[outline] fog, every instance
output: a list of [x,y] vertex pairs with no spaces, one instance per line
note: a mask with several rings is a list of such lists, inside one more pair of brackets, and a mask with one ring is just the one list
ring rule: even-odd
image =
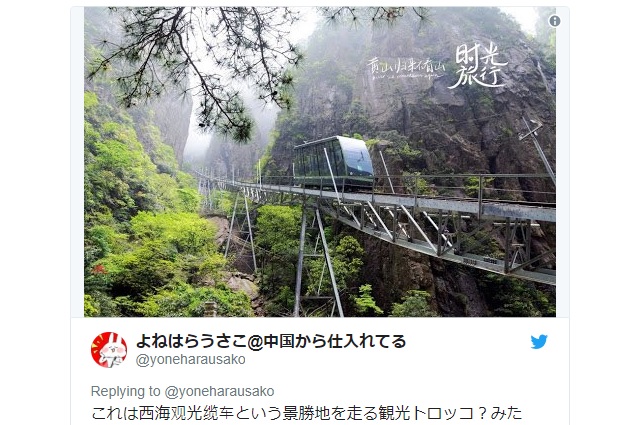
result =
[[[184,161],[196,164],[205,162],[208,150],[212,141],[220,141],[222,137],[212,132],[204,133],[195,121],[195,105],[199,105],[199,100],[194,98],[194,109],[189,134],[184,151]],[[245,86],[242,90],[242,96],[251,113],[256,125],[257,135],[268,135],[273,128],[279,108],[275,105],[258,100],[249,88]],[[321,20],[314,7],[295,7],[294,9],[300,11],[300,20],[291,28],[290,39],[294,44],[303,45]],[[250,144],[255,144],[254,149],[258,149],[258,153],[261,154],[266,144],[266,140],[262,141],[253,140]]]

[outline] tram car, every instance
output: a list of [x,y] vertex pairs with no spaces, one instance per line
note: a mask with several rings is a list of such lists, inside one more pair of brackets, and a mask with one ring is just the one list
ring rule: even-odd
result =
[[372,190],[374,181],[372,162],[364,141],[340,136],[335,136],[305,143],[294,147],[294,183],[303,187],[326,188],[333,188],[332,174],[338,190],[343,191]]

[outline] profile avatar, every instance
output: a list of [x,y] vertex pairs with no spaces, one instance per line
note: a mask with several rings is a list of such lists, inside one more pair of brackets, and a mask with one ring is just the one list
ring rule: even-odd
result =
[[111,368],[116,365],[120,365],[126,357],[127,353],[127,348],[126,343],[119,334],[111,332],[104,332],[96,337],[93,342],[91,348],[93,360],[102,367]]

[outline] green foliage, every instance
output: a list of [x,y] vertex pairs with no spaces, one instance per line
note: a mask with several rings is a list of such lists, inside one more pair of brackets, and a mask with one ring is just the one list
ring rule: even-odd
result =
[[213,224],[193,213],[176,212],[172,213],[162,213],[142,212],[131,220],[131,229],[134,240],[144,243],[152,240],[160,242],[163,246],[169,246],[178,253],[187,253],[192,254],[213,252],[216,248],[212,239],[216,229]]
[[[358,288],[358,283],[363,262],[364,250],[355,238],[347,235],[341,238],[338,243],[334,248],[330,248],[330,255],[337,286],[340,291],[344,291],[353,288]],[[331,284],[324,284],[325,281],[329,281],[329,275],[327,271],[322,272],[325,267],[325,262],[324,257],[309,262],[309,280],[315,284],[308,286],[307,292],[309,295],[316,294],[320,286],[320,291],[319,295],[333,295],[333,290]],[[333,238],[330,234],[326,236],[329,244],[333,243]],[[323,276],[323,285],[319,285],[321,276]]]
[[553,70],[555,71],[556,59],[556,30],[549,25],[548,20],[550,16],[556,13],[556,7],[537,7],[536,10],[538,17],[535,25],[536,35],[536,40],[542,47],[545,54],[543,58],[544,62]]
[[383,310],[377,306],[375,301],[371,294],[372,292],[372,287],[370,284],[366,284],[359,287],[359,296],[353,296],[352,298],[354,302],[356,312],[361,316],[369,316],[373,315],[377,316],[383,314]]
[[466,232],[459,232],[458,235],[462,252],[471,252],[475,254],[496,258],[500,258],[504,255],[499,243],[492,234],[491,226],[485,224],[484,226],[473,220],[467,223],[469,232],[473,232],[475,236],[470,237]]
[[438,317],[437,313],[432,310],[430,304],[431,300],[431,296],[428,292],[419,290],[411,290],[403,297],[402,304],[394,303],[392,307],[392,311],[390,316],[397,317]]
[[340,240],[334,251],[332,258],[332,262],[337,282],[339,287],[346,287],[358,277],[363,263],[364,250],[356,239],[351,236],[343,236]]
[[85,92],[84,95],[84,106],[85,110],[90,110],[98,105],[98,98],[96,94],[92,92]]
[[219,193],[221,194],[213,199],[214,203],[214,209],[223,213],[228,217],[232,216],[235,199],[236,194],[229,192],[225,191]]
[[173,210],[194,212],[198,210],[200,203],[200,197],[195,187],[195,179],[177,171],[178,167],[171,148],[162,142],[158,129],[150,125],[145,126],[146,135],[150,138],[150,155],[146,152],[136,134],[131,117],[123,112],[117,113],[107,105],[102,105],[94,93],[85,92],[85,214],[90,222],[95,215],[109,213],[119,222],[125,222],[140,211],[160,211]]
[[[480,176],[471,176],[466,179],[465,186],[465,192],[467,196],[474,197],[479,197],[480,181]],[[490,177],[482,177],[482,183],[483,189],[488,188],[486,187],[491,187],[493,182],[494,178]]]
[[[166,300],[172,292],[165,288],[181,288],[188,283],[215,282],[226,262],[213,243],[214,229],[212,224],[192,213],[156,213],[142,212],[132,219],[130,229],[130,240],[125,251],[117,254],[108,254],[98,262],[104,271],[96,276],[90,276],[95,290],[97,279],[104,279],[103,290],[109,290],[123,316],[153,313],[153,308],[140,308],[137,303],[150,300]],[[168,311],[168,307],[159,308],[160,313]],[[185,297],[181,297],[179,305],[183,306]],[[194,312],[186,309],[182,315]],[[236,311],[230,308],[229,312]],[[153,298],[157,294],[159,298]]]
[[354,137],[363,140],[362,136],[358,133],[370,134],[373,128],[373,126],[369,118],[369,112],[364,107],[360,101],[354,101],[350,106],[349,110],[343,115],[343,130],[349,133],[354,133]]
[[384,140],[391,142],[391,146],[385,150],[385,156],[388,157],[396,156],[400,158],[404,164],[406,169],[414,169],[419,168],[419,165],[424,156],[421,150],[411,146],[410,140],[406,136],[400,135],[397,131],[393,130],[391,131],[386,131],[379,133],[376,137],[377,139]]
[[478,84],[466,84],[459,87],[465,96],[468,103],[475,116],[489,116],[496,113],[494,99],[494,94],[490,88],[482,86]]
[[299,237],[302,213],[299,207],[265,205],[258,208],[254,240],[259,249],[259,261],[263,266],[261,271],[262,275],[260,290],[267,300],[265,309],[274,315],[289,315],[293,305],[293,288],[296,272],[297,253],[299,246]]
[[193,213],[161,213],[141,212],[130,221],[130,240],[126,250],[117,254],[109,254],[100,260],[109,284],[113,289],[115,295],[131,296],[134,301],[166,285],[201,279],[215,277],[216,268],[221,269],[224,265],[213,241],[215,229],[211,223]]
[[[85,316],[89,317],[116,317],[122,316],[122,313],[114,299],[107,293],[103,291],[94,290],[89,293],[85,293]],[[90,316],[86,313],[92,314]]]
[[89,255],[86,251],[85,253],[85,261],[93,260],[104,257],[113,252],[118,253],[127,240],[127,235],[119,232],[113,226],[98,224],[85,230],[85,243],[87,247],[92,247],[93,249]]
[[555,317],[556,313],[555,304],[555,295],[550,291],[548,292],[537,288],[535,284],[519,280],[514,278],[493,274],[487,274],[480,282],[479,287],[484,294],[490,308],[493,312],[495,316],[506,317]]
[[267,250],[272,251],[280,255],[293,254],[297,252],[299,245],[300,226],[302,214],[300,207],[295,207],[271,205],[265,205],[258,208],[258,211],[255,241],[257,245]]
[[158,128],[146,122],[137,127],[129,114],[102,101],[95,93],[85,91],[85,296],[84,301],[85,315],[105,317],[150,315],[195,316],[202,315],[201,301],[216,300],[220,315],[245,316],[252,314],[250,302],[244,293],[233,291],[218,281],[226,262],[214,242],[215,227],[196,213],[201,205],[195,178],[179,170],[172,148],[165,144]]
[[[290,315],[294,304],[294,287],[298,254],[301,219],[301,208],[265,205],[259,208],[256,230],[256,244],[262,249],[260,253],[262,268],[261,292],[266,299],[265,309],[269,315],[284,316]],[[345,236],[335,241],[329,225],[325,229],[325,237],[331,247],[330,254],[335,277],[339,290],[346,291],[357,288],[363,262],[364,250],[353,236]],[[302,290],[309,295],[333,295],[333,290],[329,282],[329,274],[326,269],[324,257],[305,260],[305,277],[306,287]],[[313,240],[307,240],[307,248],[313,245]],[[323,283],[319,282],[322,275]],[[307,237],[312,238],[308,232]]]
[[176,253],[168,247],[157,241],[149,241],[144,244],[122,254],[110,255],[102,260],[102,264],[106,271],[109,285],[113,288],[113,294],[130,296],[137,300],[159,288],[173,282],[186,280],[187,276],[178,266]]
[[217,316],[236,317],[247,317],[253,315],[250,300],[246,293],[233,291],[225,285],[197,287],[184,283],[180,283],[167,287],[148,297],[136,306],[137,312],[146,317],[202,317],[204,313],[204,302],[216,302]]
[[379,143],[380,141],[380,140],[372,138],[365,141],[365,144],[368,150],[371,151],[373,147]]
[[178,172],[178,165],[175,159],[175,154],[172,147],[164,143],[160,130],[155,125],[147,124],[143,126],[145,138],[149,139],[148,142],[151,147],[149,154],[151,160],[157,167],[159,173],[164,173],[173,176]]
[[424,177],[420,177],[420,173],[418,172],[411,173],[403,172],[403,183],[406,188],[408,193],[412,194],[432,196],[437,196],[438,192],[434,185],[428,182]]
[[94,317],[98,315],[99,311],[97,307],[95,306],[95,302],[91,296],[92,295],[85,294],[84,297],[84,317]]
[[275,144],[275,137],[277,137],[277,132],[273,133],[273,131],[269,138],[269,142],[264,149],[263,155],[261,157],[258,163],[255,164],[255,171],[256,175],[262,175],[263,177],[273,175],[273,172],[277,170],[278,168],[273,158],[272,153],[273,148]]
[[267,299],[264,307],[268,316],[291,316],[294,307],[295,299],[295,294],[293,289],[289,286],[284,285],[277,288],[275,295]]
[[223,270],[227,263],[227,261],[221,253],[214,252],[206,258],[201,262],[198,268],[197,276],[199,281],[207,282],[208,281],[214,281],[220,278],[221,271]]
[[187,212],[195,212],[199,209],[201,201],[201,197],[197,190],[193,188],[181,188],[176,190],[179,201],[180,202],[176,205],[176,209]]
[[190,174],[182,171],[178,171],[175,177],[179,187],[182,188],[190,188],[195,189],[197,186],[197,181],[195,177]]
[[396,151],[401,158],[405,161],[413,161],[421,157],[422,154],[420,150],[412,148],[409,144],[405,144],[395,149]]

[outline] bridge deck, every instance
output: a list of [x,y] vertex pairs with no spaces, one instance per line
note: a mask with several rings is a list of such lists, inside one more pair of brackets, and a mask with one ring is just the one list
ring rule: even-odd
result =
[[292,186],[246,183],[237,183],[233,186],[261,191],[294,194],[308,197],[339,200],[343,203],[357,202],[361,203],[370,202],[375,205],[392,205],[428,209],[454,211],[473,214],[477,216],[491,216],[503,218],[507,217],[548,222],[556,222],[556,212],[555,208],[517,204],[490,200],[483,201],[454,199],[448,199],[437,197],[432,197],[392,194],[364,193],[350,192],[338,193],[329,190],[310,189]]
[[[535,204],[483,198],[481,189],[477,198],[430,196],[381,192],[380,188],[370,192],[342,192],[335,189],[319,188],[313,189],[286,184],[254,183],[234,181],[213,178],[202,173],[198,174],[216,184],[220,189],[242,191],[244,195],[259,203],[286,202],[304,203],[318,208],[335,219],[360,231],[399,246],[452,262],[495,273],[547,284],[555,285],[555,250],[553,246],[541,251],[539,243],[536,250],[532,249],[534,238],[532,228],[538,226],[535,222],[556,223],[555,204]],[[467,230],[461,220],[476,220],[475,229],[492,228],[491,232],[501,241],[502,249],[500,254],[486,255],[486,230],[484,235],[476,230]],[[524,178],[529,176],[509,174],[508,178]],[[443,176],[447,178],[467,178],[467,176]],[[547,193],[554,198],[556,194]],[[416,219],[421,216],[425,221]]]

